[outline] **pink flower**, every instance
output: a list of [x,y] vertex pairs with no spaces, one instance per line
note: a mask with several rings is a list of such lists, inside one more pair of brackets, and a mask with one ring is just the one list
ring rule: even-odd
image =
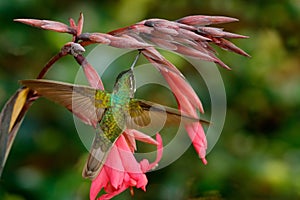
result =
[[[153,48],[147,48],[147,50],[141,51],[144,55],[160,72],[162,74],[169,85],[177,101],[179,108],[183,114],[197,118],[198,119],[197,110],[203,112],[202,105],[198,97],[192,87],[188,83],[175,66],[163,57]],[[191,139],[195,149],[204,164],[208,164],[205,158],[207,146],[207,142],[205,134],[202,126],[200,122],[196,122],[198,123],[185,124],[186,131]]]
[[[154,168],[160,160],[162,156],[162,140],[159,134],[156,135],[156,140],[136,130],[126,130],[117,140],[110,153],[109,154],[104,166],[101,170],[99,174],[93,181],[90,190],[90,199],[95,200],[99,192],[104,188],[106,194],[104,194],[98,198],[100,200],[109,199],[117,195],[122,192],[128,188],[132,191],[132,187],[140,188],[146,192],[146,186],[148,182],[147,178],[145,174],[148,171]],[[145,159],[140,162],[137,162],[133,154],[133,153],[136,148],[135,139],[157,145],[157,156],[156,160],[152,163]]]

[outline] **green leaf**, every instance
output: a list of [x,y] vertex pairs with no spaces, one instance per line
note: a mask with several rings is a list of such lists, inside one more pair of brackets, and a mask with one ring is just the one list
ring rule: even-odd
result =
[[17,91],[7,102],[4,106],[1,112],[0,117],[0,165],[1,163],[0,170],[0,176],[1,176],[4,166],[12,145],[15,137],[23,120],[25,114],[31,104],[28,100],[31,94],[29,89],[24,87],[17,90]]

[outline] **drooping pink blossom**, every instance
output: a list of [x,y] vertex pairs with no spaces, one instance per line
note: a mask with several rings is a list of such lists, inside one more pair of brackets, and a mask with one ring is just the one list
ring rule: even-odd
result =
[[[117,195],[127,189],[132,189],[132,187],[140,188],[145,191],[148,181],[145,173],[150,170],[157,165],[162,156],[162,140],[159,134],[156,135],[156,141],[150,137],[146,136],[142,136],[143,140],[153,144],[154,142],[157,146],[157,156],[156,160],[152,163],[145,159],[139,162],[137,162],[133,154],[134,150],[130,147],[136,144],[128,144],[128,140],[126,140],[126,137],[137,137],[132,139],[140,139],[141,133],[135,130],[128,130],[120,136],[117,140],[115,144],[109,154],[104,166],[97,177],[93,181],[90,190],[90,199],[95,200],[99,192],[103,189],[106,193],[99,197],[98,200],[109,199]],[[135,136],[139,135],[138,137]]]
[[[203,113],[203,108],[201,102],[192,87],[188,83],[175,66],[171,63],[165,59],[153,48],[149,48],[146,50],[142,51],[146,58],[158,69],[165,79],[169,85],[177,101],[180,110],[183,114],[197,118],[198,118],[197,110]],[[196,123],[185,124],[186,131],[191,139],[193,145],[200,158],[201,158],[204,164],[207,164],[205,157],[206,156],[207,142],[205,134],[202,126],[200,122],[194,122]]]

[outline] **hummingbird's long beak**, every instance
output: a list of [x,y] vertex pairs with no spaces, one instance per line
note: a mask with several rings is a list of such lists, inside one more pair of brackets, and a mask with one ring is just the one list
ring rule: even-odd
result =
[[136,57],[133,63],[130,68],[132,71],[135,66],[138,60],[141,53],[140,50]]

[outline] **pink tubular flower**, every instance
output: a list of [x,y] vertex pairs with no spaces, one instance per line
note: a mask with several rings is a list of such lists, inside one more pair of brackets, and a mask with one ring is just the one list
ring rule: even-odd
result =
[[[177,75],[171,73],[161,72],[163,76],[164,76],[176,98],[180,111],[186,115],[191,116],[198,118],[197,109],[203,112],[202,106],[200,101],[194,90],[192,88],[186,81]],[[194,122],[196,123],[186,124],[185,127],[188,134],[191,139],[195,149],[202,160],[204,164],[207,164],[205,157],[206,156],[207,142],[205,134],[202,126],[200,122]]]
[[[136,130],[126,130],[117,140],[110,153],[109,154],[104,166],[101,170],[99,174],[93,181],[90,190],[90,199],[92,200],[96,199],[99,192],[104,188],[106,193],[99,197],[98,200],[110,199],[115,196],[122,192],[128,188],[132,189],[132,187],[140,188],[146,192],[146,186],[148,182],[147,178],[145,174],[148,171],[154,168],[160,160],[162,156],[162,146],[163,146],[161,137],[158,133],[155,140],[148,136],[143,134]],[[137,162],[133,154],[134,150],[136,147],[135,143],[135,139],[157,145],[157,156],[156,160],[152,163],[145,159],[140,162]]]
[[[164,77],[171,89],[173,93],[176,98],[179,108],[183,114],[197,118],[198,118],[197,111],[203,112],[202,105],[198,97],[192,87],[188,83],[175,66],[163,57],[153,48],[148,48],[142,52],[147,59],[157,68]],[[195,149],[204,164],[208,164],[205,158],[207,146],[207,142],[205,134],[202,126],[200,122],[195,122],[197,123],[186,124],[185,127],[188,134],[191,139]]]

